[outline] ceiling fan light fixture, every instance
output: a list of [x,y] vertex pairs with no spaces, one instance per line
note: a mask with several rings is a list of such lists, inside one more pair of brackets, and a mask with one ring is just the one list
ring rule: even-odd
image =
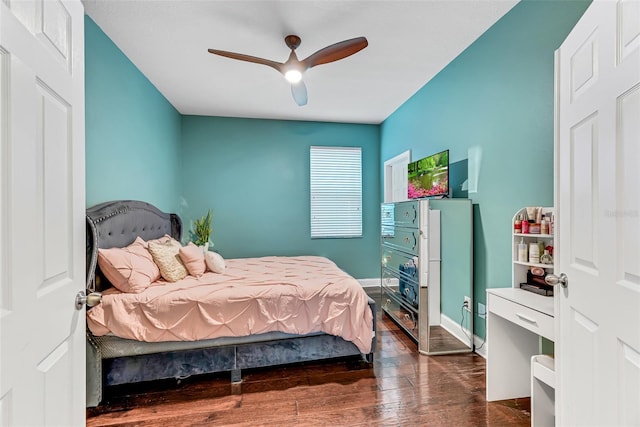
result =
[[308,100],[306,87],[302,79],[302,74],[307,70],[316,66],[333,62],[343,59],[356,53],[368,46],[368,40],[364,37],[358,37],[329,45],[317,51],[301,61],[297,57],[295,50],[300,45],[301,41],[300,37],[295,35],[289,35],[285,37],[285,43],[291,50],[288,60],[282,63],[258,57],[232,52],[213,49],[208,49],[209,53],[229,58],[264,65],[270,67],[281,73],[290,84],[293,97],[296,103],[300,106],[306,105]]
[[299,82],[302,78],[302,74],[299,70],[295,69],[291,69],[287,71],[284,75],[287,81],[294,84]]

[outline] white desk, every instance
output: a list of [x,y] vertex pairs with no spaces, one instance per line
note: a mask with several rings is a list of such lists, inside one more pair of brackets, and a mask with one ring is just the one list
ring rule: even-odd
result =
[[488,350],[486,368],[486,395],[487,401],[510,399],[531,396],[531,357],[540,353],[540,336],[554,341],[554,298],[535,294],[518,288],[487,289],[487,333]]

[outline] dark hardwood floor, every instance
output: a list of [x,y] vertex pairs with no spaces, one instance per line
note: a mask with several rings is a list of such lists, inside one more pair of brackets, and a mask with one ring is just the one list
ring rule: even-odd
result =
[[244,371],[242,385],[231,386],[229,374],[203,375],[178,382],[174,380],[107,388],[102,406],[87,410],[87,426],[280,426],[530,426],[530,399],[519,399],[496,402],[485,402],[485,360],[474,353],[454,355],[425,356],[417,354],[417,347],[386,315],[378,314],[377,352],[372,366],[353,358]]

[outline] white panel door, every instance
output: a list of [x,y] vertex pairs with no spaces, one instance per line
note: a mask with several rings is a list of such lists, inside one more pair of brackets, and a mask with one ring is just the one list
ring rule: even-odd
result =
[[85,311],[75,309],[75,295],[85,288],[84,155],[84,28],[83,6],[78,0],[13,0],[0,2],[0,166],[0,345],[0,426],[85,425]]
[[410,149],[384,162],[384,203],[390,203],[399,202],[408,200],[408,185],[407,166],[411,159]]
[[558,425],[640,425],[640,86],[640,4],[639,0],[605,1],[595,0],[559,49],[557,56],[559,68],[556,162],[556,198],[558,233],[555,272],[567,274],[569,286],[558,289],[556,301],[557,328],[556,359],[557,380],[556,413]]

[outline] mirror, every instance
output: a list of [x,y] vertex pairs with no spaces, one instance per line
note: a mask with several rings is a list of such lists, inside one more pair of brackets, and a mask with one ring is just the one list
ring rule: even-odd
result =
[[383,311],[418,344],[419,351],[424,354],[444,354],[472,351],[473,345],[472,216],[472,207],[470,199],[426,199],[414,201],[381,204],[381,306]]

